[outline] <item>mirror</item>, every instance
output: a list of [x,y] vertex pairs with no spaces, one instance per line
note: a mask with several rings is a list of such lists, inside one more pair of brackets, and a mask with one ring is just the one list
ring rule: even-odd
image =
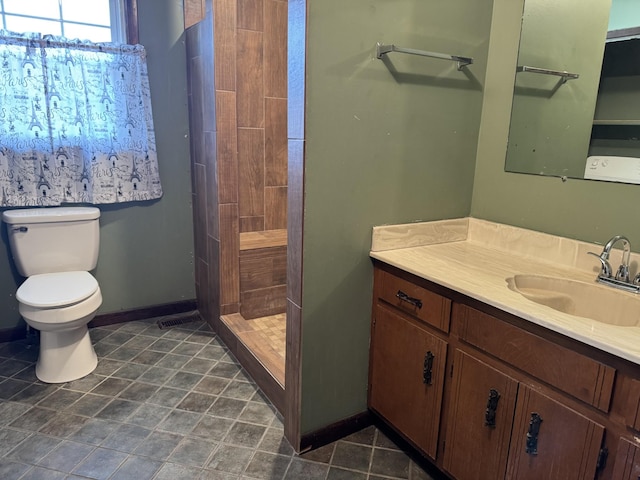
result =
[[640,1],[631,0],[526,0],[524,9],[505,169],[510,172],[640,183],[640,70],[638,66],[640,54]]

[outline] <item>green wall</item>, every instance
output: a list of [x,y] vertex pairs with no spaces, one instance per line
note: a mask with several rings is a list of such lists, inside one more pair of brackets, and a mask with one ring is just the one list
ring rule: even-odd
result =
[[[160,172],[164,193],[160,200],[153,202],[101,206],[101,250],[95,275],[102,289],[103,301],[99,314],[195,298],[193,266],[193,245],[188,127],[185,48],[182,40],[183,24],[182,0],[137,0],[140,29],[140,43],[146,46]],[[10,257],[5,224],[1,229],[0,263],[0,330],[16,327],[24,323],[18,313],[15,292],[22,279],[14,270]]]
[[520,15],[522,11],[522,0],[495,0],[494,4],[490,51],[488,64],[482,116],[476,161],[476,167],[471,216],[582,240],[604,243],[615,234],[624,234],[630,238],[634,251],[640,250],[640,222],[636,221],[636,207],[640,202],[640,187],[636,185],[570,179],[564,183],[560,178],[510,173],[504,172],[505,148],[509,128],[513,72],[516,62]]
[[[308,0],[307,31],[305,190],[305,209],[303,249],[302,434],[366,410],[369,329],[371,308],[372,266],[369,254],[372,225],[458,217],[469,215],[491,15],[492,0],[436,1],[388,0]],[[395,53],[388,56],[388,64],[375,58],[375,42],[394,43],[399,46],[474,57],[476,62],[465,72],[457,71],[453,62]]]

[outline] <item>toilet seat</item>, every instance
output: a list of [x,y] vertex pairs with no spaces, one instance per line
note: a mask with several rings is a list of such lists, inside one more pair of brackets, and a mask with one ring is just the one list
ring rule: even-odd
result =
[[63,272],[40,274],[29,277],[17,290],[16,297],[21,304],[38,309],[60,308],[71,306],[84,301],[99,290],[98,281],[87,271],[73,271],[71,272]]

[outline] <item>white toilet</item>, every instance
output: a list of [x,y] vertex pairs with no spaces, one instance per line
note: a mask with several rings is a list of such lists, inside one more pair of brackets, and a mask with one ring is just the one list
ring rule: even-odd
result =
[[2,213],[2,219],[7,225],[9,243],[18,272],[27,278],[17,290],[16,297],[19,303],[19,311],[28,325],[40,331],[40,351],[36,366],[36,376],[42,381],[48,383],[62,383],[78,379],[91,373],[97,367],[97,357],[91,342],[87,325],[103,301],[97,280],[88,272],[96,267],[99,248],[99,223],[100,209],[93,207],[53,207],[45,208],[7,210]]

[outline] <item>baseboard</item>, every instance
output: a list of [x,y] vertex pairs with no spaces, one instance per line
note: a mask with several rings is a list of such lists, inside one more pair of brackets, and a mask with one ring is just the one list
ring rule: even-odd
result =
[[111,325],[133,321],[165,316],[188,312],[192,311],[197,309],[197,303],[195,299],[191,299],[182,301],[145,307],[122,311],[97,315],[89,324],[89,328]]
[[13,328],[0,330],[0,343],[21,340],[26,338],[27,327],[26,324],[23,324]]
[[[139,308],[117,312],[98,315],[88,324],[89,328],[104,326],[145,319],[166,316],[193,311],[197,309],[197,303],[195,299],[191,299],[182,301]],[[26,338],[26,324],[22,324],[13,328],[0,330],[0,343],[20,340]]]
[[373,418],[370,412],[367,410],[307,434],[303,434],[300,443],[300,451],[303,452],[324,446],[351,434],[361,430],[373,424]]

